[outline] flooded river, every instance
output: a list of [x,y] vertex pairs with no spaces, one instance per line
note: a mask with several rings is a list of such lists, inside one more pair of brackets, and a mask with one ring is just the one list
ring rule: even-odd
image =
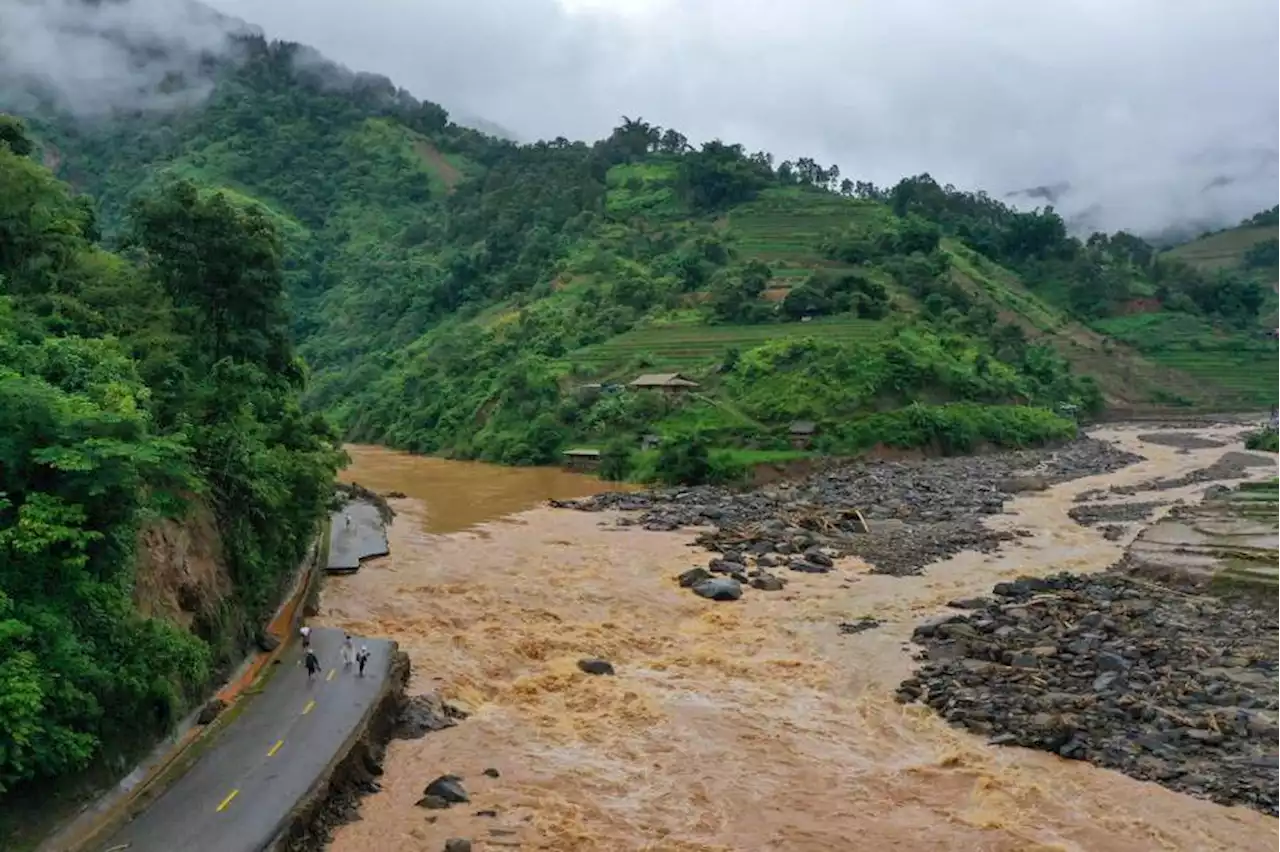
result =
[[[361,821],[337,829],[334,852],[435,852],[448,837],[470,837],[477,850],[518,849],[562,852],[799,850],[1275,850],[1278,822],[1255,811],[1220,806],[1042,752],[990,746],[943,723],[923,708],[894,703],[894,687],[911,669],[909,638],[914,625],[951,599],[988,593],[994,581],[1022,574],[1103,569],[1118,558],[1124,546],[1067,519],[1073,497],[1084,490],[1183,474],[1208,465],[1229,448],[1183,451],[1139,441],[1137,431],[1118,427],[1101,435],[1149,458],[1144,463],[1017,498],[989,523],[1034,531],[993,555],[967,554],[930,566],[923,577],[877,576],[851,560],[829,575],[794,575],[783,593],[750,595],[733,604],[707,602],[676,588],[672,575],[709,558],[686,534],[605,528],[610,516],[537,507],[544,498],[587,495],[603,488],[597,481],[561,472],[501,469],[354,446],[346,477],[379,491],[403,491],[390,534],[392,555],[326,584],[320,621],[396,640],[413,659],[412,693],[437,689],[473,714],[455,728],[389,746],[382,792],[363,800]],[[415,807],[427,781],[450,771],[463,777],[473,802],[441,812]],[[575,661],[600,655],[616,665],[617,677],[593,677],[577,672]],[[873,614],[883,626],[860,634],[840,635],[836,624]],[[1204,483],[1160,495],[1171,500],[1203,491]]]

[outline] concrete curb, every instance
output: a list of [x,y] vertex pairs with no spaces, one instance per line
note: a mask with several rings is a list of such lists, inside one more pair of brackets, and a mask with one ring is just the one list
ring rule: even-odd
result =
[[[119,829],[167,790],[198,756],[199,747],[212,740],[235,716],[235,707],[270,670],[270,665],[281,657],[290,646],[303,616],[304,604],[323,574],[323,567],[319,563],[329,531],[327,520],[295,576],[291,590],[264,630],[280,641],[272,652],[253,651],[213,696],[221,699],[228,705],[213,722],[202,726],[195,723],[200,707],[178,724],[177,735],[170,735],[170,743],[153,750],[127,778],[39,845],[35,852],[91,852],[93,846]],[[134,784],[128,782],[143,766],[148,767]]]

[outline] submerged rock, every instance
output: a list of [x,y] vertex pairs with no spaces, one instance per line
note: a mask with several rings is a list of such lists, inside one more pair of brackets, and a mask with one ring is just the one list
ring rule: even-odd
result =
[[445,702],[436,693],[426,693],[409,697],[405,702],[396,721],[394,736],[400,739],[418,739],[429,733],[446,729],[454,726],[468,716],[465,712]]
[[439,777],[428,784],[424,790],[424,798],[436,797],[444,801],[448,805],[469,802],[468,794],[463,786],[461,777],[451,774],[447,774]]
[[785,580],[770,573],[763,572],[750,580],[751,587],[762,591],[780,591],[784,589],[785,585]]
[[740,599],[743,593],[741,584],[736,580],[728,578],[712,578],[700,581],[691,587],[693,592],[701,597],[717,601],[732,601]]
[[422,797],[416,802],[416,806],[431,810],[437,810],[446,809],[451,806],[451,803],[442,797],[434,795],[427,795]]
[[677,578],[677,582],[681,588],[686,588],[694,586],[699,583],[712,578],[712,574],[705,569],[698,567],[686,571],[680,574]]
[[577,666],[582,672],[593,675],[614,675],[615,671],[613,665],[609,662],[605,660],[597,658],[586,658],[578,661]]

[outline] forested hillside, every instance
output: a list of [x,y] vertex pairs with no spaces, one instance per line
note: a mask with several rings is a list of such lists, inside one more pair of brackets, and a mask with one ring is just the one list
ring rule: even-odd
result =
[[[119,770],[203,697],[212,681],[243,657],[319,527],[340,457],[332,431],[320,416],[304,414],[299,403],[306,372],[289,340],[279,233],[258,207],[189,183],[175,183],[142,195],[116,218],[118,253],[102,248],[93,205],[32,159],[33,147],[20,123],[0,115],[0,835],[33,828],[45,805],[89,769]],[[206,577],[147,550],[177,528],[215,555]],[[170,575],[184,578],[187,585],[168,587]],[[182,602],[170,611],[166,594]]]
[[[1262,405],[1275,403],[1276,371],[1277,287],[1278,275],[1277,208],[1262,211],[1232,227],[1213,232],[1164,251],[1158,259],[1184,263],[1212,281],[1230,284],[1221,292],[1229,299],[1245,294],[1238,310],[1228,310],[1229,321],[1222,322],[1219,315],[1196,310],[1175,294],[1156,289],[1139,305],[1159,305],[1162,310],[1143,310],[1098,318],[1094,326],[1133,347],[1153,361],[1180,370],[1226,397]],[[1170,399],[1182,403],[1194,401],[1194,395],[1179,390]]]
[[[570,445],[609,446],[613,473],[644,462],[633,453],[644,433],[680,440],[696,433],[717,446],[768,453],[785,449],[792,420],[814,421],[817,449],[845,453],[879,443],[963,449],[979,443],[1019,443],[1060,436],[1073,427],[1054,412],[1155,406],[1256,407],[1276,399],[1276,347],[1260,324],[1272,291],[1236,268],[1202,270],[1124,233],[1074,239],[1051,208],[1023,213],[984,195],[939,185],[926,174],[878,188],[804,157],[789,163],[718,140],[695,146],[677,131],[626,118],[607,139],[591,144],[560,139],[520,146],[453,125],[442,108],[413,98],[380,77],[351,74],[296,46],[240,36],[229,58],[207,65],[214,92],[197,107],[83,122],[46,108],[28,110],[45,162],[97,201],[104,232],[115,239],[132,196],[179,176],[251,204],[282,233],[293,335],[313,374],[305,402],[329,416],[346,437],[416,450],[513,463],[547,462]],[[641,372],[679,372],[699,385],[683,395],[613,392]],[[1149,329],[1195,329],[1191,356],[1150,345]]]

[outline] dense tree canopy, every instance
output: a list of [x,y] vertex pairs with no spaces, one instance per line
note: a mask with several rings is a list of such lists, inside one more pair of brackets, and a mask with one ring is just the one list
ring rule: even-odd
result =
[[[95,246],[93,209],[26,156],[33,150],[20,124],[6,117],[0,149],[0,415],[0,792],[79,771],[104,752],[163,733],[252,635],[317,528],[338,457],[328,427],[298,409],[299,376],[285,334],[278,238],[260,213],[237,208],[219,194],[202,196],[189,184],[176,184],[141,202],[131,239],[144,261],[137,264]],[[194,503],[212,503],[228,550],[236,589],[232,609],[210,616],[197,634],[137,614],[132,600],[137,532],[149,518],[183,518]]]

